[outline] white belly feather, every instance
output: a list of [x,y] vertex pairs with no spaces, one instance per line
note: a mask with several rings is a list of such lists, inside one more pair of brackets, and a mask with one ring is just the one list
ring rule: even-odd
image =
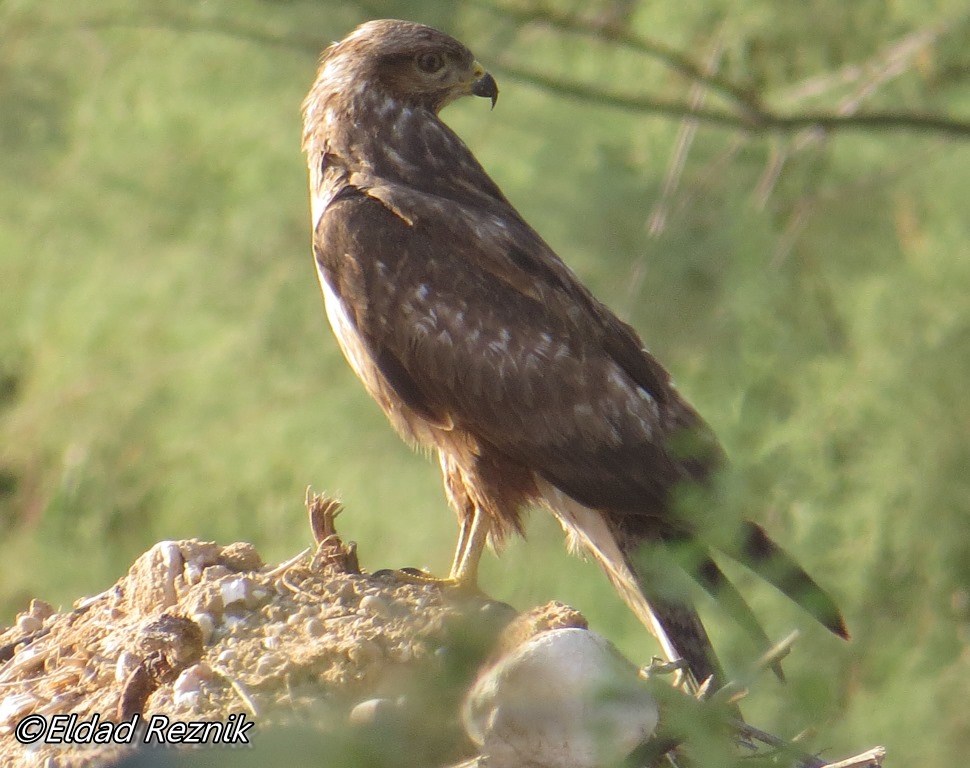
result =
[[621,596],[640,620],[658,640],[669,660],[680,658],[672,641],[650,608],[613,534],[606,523],[603,514],[576,501],[536,474],[536,483],[542,502],[555,516],[566,534],[570,549],[574,552],[584,550],[592,555],[608,576]]
[[342,300],[327,280],[322,270],[318,268],[318,277],[324,297],[326,312],[329,322],[343,354],[354,371],[365,385],[371,395],[376,397],[376,393],[379,389],[377,372],[369,354]]

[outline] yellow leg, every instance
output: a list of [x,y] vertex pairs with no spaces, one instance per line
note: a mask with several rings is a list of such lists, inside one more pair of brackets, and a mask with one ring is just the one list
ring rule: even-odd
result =
[[468,540],[472,525],[475,515],[473,510],[471,515],[464,517],[460,522],[460,528],[452,565],[449,573],[453,576],[458,569],[462,559],[465,550],[468,545]]
[[480,558],[484,550],[490,528],[490,520],[477,506],[473,513],[471,522],[463,522],[458,541],[458,546],[450,575],[450,579],[458,586],[476,588]]
[[479,562],[485,546],[490,528],[490,522],[487,516],[476,509],[461,522],[455,554],[449,577],[442,578],[411,568],[395,571],[398,578],[403,581],[419,584],[431,584],[437,586],[476,590]]

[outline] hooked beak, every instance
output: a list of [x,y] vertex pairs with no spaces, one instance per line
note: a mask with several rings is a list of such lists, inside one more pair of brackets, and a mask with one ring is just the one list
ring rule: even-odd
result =
[[496,82],[492,75],[485,70],[481,65],[476,62],[474,72],[476,78],[472,84],[471,89],[471,93],[476,96],[490,98],[493,109],[498,97],[498,87]]

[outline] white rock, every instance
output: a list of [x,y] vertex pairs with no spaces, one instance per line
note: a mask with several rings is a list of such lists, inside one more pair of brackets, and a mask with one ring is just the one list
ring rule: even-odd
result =
[[0,724],[11,724],[37,706],[40,702],[36,697],[31,694],[25,693],[9,694],[0,699]]
[[394,702],[386,698],[373,698],[361,702],[354,706],[349,715],[348,719],[351,724],[358,725],[373,725],[378,723],[382,718],[386,718],[395,706]]
[[125,682],[130,674],[141,664],[140,658],[127,650],[123,650],[118,657],[115,668],[115,681],[119,683]]
[[463,714],[465,728],[472,740],[479,744],[489,768],[509,768],[527,765],[545,768],[593,768],[618,762],[655,731],[659,714],[657,704],[639,679],[637,669],[601,636],[584,629],[568,628],[543,632],[520,645],[480,677],[466,697]]
[[251,578],[243,576],[235,576],[237,577],[224,578],[219,585],[224,606],[228,607],[237,604],[241,604],[247,607],[252,607],[254,601],[253,594],[255,583]]
[[194,707],[199,702],[203,682],[208,681],[212,676],[212,669],[203,662],[187,668],[180,673],[173,685],[173,702],[176,708],[183,709]]

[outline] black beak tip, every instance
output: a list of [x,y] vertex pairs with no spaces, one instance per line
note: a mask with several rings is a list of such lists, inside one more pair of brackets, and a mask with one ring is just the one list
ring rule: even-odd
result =
[[472,91],[475,96],[490,98],[493,109],[498,99],[498,87],[496,82],[492,75],[487,72],[473,84]]

